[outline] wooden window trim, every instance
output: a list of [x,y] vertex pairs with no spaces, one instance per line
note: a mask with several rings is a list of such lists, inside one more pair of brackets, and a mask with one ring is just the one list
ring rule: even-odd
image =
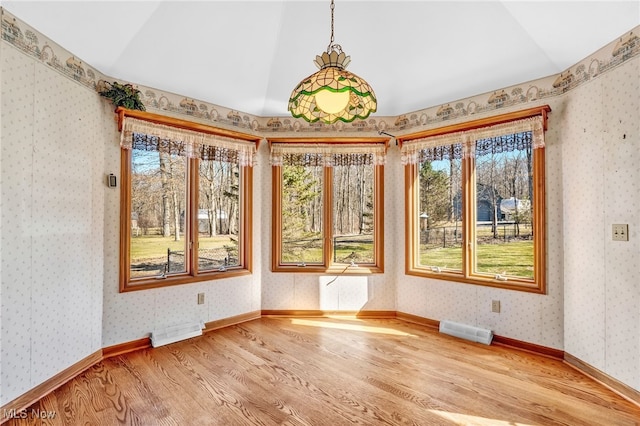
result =
[[[475,244],[475,226],[469,226],[474,215],[475,203],[470,200],[471,191],[464,191],[463,227],[467,230],[462,253],[463,271],[445,271],[435,272],[423,266],[419,266],[419,252],[416,241],[418,223],[418,164],[405,164],[405,273],[409,275],[514,290],[542,294],[546,294],[546,205],[545,148],[533,149],[534,175],[534,212],[533,216],[534,240],[534,280],[519,279],[510,277],[508,281],[501,281],[473,273],[473,260],[471,244]],[[540,115],[543,120],[543,130],[547,130],[547,114],[552,109],[547,105],[543,106],[434,129],[396,138],[400,144],[416,139],[481,128]],[[463,163],[462,180],[469,186],[474,187],[473,161],[466,159]]]
[[125,109],[127,108],[119,107],[115,110],[118,120],[118,130],[122,131],[124,120],[127,117],[134,118],[145,121],[191,131],[227,137],[256,143],[256,149],[261,141],[261,137],[240,132],[220,128],[200,123],[185,120],[144,111]]
[[[307,265],[303,267],[295,265],[281,263],[282,253],[282,205],[281,201],[282,185],[282,166],[272,166],[272,233],[271,268],[272,272],[300,273],[318,273],[334,275],[363,275],[384,273],[384,166],[374,166],[374,264],[359,264],[356,268],[340,263],[332,263],[333,247],[331,233],[326,231],[333,229],[333,210],[332,171],[330,167],[325,167],[323,177],[323,190],[325,194],[323,201],[324,226],[323,233],[323,263]],[[361,144],[384,143],[387,149],[389,145],[389,138],[326,139],[320,138],[298,139],[275,139],[269,139],[269,144],[276,142],[281,143],[303,143],[316,144],[320,143],[353,144]]]
[[[161,279],[152,278],[130,279],[130,247],[131,229],[130,225],[131,209],[131,150],[121,149],[120,225],[119,292],[136,291],[192,283],[250,275],[253,267],[253,205],[253,167],[240,166],[241,181],[240,202],[241,249],[239,255],[239,266],[229,268],[225,271],[208,271],[199,273],[190,269],[182,274],[171,275]],[[122,131],[124,117],[130,117],[179,128],[254,142],[257,148],[261,139],[255,136],[227,130],[152,113],[119,108],[115,110],[118,117],[118,129]],[[197,203],[198,187],[197,159],[188,159],[191,172],[187,176],[189,198],[188,211]],[[189,212],[190,220],[187,224],[186,235],[189,235],[189,241],[194,242],[197,238],[197,218]],[[193,250],[192,244],[187,244],[188,255],[192,265],[197,264],[197,250]]]

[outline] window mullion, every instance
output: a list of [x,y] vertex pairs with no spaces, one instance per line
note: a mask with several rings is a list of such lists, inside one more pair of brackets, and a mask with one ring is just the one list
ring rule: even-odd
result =
[[475,165],[475,160],[473,156],[466,156],[463,160],[463,168],[462,189],[464,196],[463,202],[464,206],[463,213],[463,235],[465,239],[464,243],[464,247],[462,251],[463,261],[463,275],[468,278],[472,275],[475,265],[475,249],[476,229],[474,221],[476,210],[476,197],[475,190],[476,186]]
[[253,176],[253,168],[247,167],[241,167],[239,187],[243,188],[240,195],[240,216],[241,220],[240,239],[241,243],[238,255],[240,264],[251,271],[253,266],[252,250],[253,238],[252,226],[253,218],[252,212]]
[[323,235],[323,265],[328,268],[333,262],[333,236],[334,232],[333,223],[333,169],[330,167],[323,167],[324,176],[323,181],[323,225],[322,229]]
[[188,271],[191,275],[198,276],[198,232],[199,228],[198,223],[199,183],[199,160],[195,158],[188,159],[188,186],[187,191],[188,195],[187,206],[187,214],[190,219],[188,222],[188,228],[185,233],[189,239],[186,245],[186,250],[188,250],[188,256],[185,256],[185,259],[189,259]]

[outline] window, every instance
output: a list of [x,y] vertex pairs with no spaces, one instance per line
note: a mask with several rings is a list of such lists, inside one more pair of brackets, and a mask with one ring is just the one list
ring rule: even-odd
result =
[[406,209],[406,274],[506,288],[545,293],[545,233],[544,130],[549,106],[545,106],[447,127],[402,138],[402,160],[405,165]]
[[365,140],[333,140],[329,142],[294,140],[270,140],[273,175],[273,229],[272,270],[278,272],[365,273],[383,272],[383,168],[387,146],[387,139],[369,139]]
[[122,176],[121,196],[120,291],[128,291],[243,275],[251,272],[251,222],[252,166],[256,151],[256,137],[228,132],[211,127],[143,112],[118,109],[121,126],[121,152]]

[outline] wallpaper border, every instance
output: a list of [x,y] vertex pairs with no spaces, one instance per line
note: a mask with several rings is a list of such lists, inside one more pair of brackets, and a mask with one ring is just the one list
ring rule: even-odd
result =
[[[290,134],[300,137],[321,133],[360,134],[370,132],[414,133],[422,128],[433,127],[449,121],[521,105],[561,95],[585,84],[597,77],[640,55],[640,26],[637,26],[570,68],[558,74],[486,93],[396,116],[377,116],[347,124],[342,122],[327,125],[320,122],[312,123],[286,116],[270,117],[261,117],[153,88],[137,85],[142,94],[143,102],[149,110],[194,118],[225,128],[241,128],[259,135],[272,134]],[[95,91],[99,80],[115,80],[96,70],[1,7],[1,31],[3,40],[69,78]]]

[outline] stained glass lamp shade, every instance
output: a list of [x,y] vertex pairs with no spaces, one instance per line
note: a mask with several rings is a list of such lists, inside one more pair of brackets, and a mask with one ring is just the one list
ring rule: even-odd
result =
[[316,57],[314,62],[320,70],[300,82],[293,91],[290,97],[288,109],[295,118],[303,118],[311,123],[320,120],[325,123],[331,124],[337,121],[350,122],[357,118],[364,119],[377,110],[377,103],[374,91],[365,80],[350,72],[345,70],[350,61],[350,57],[343,52],[338,53],[335,49],[329,52],[324,52]]

